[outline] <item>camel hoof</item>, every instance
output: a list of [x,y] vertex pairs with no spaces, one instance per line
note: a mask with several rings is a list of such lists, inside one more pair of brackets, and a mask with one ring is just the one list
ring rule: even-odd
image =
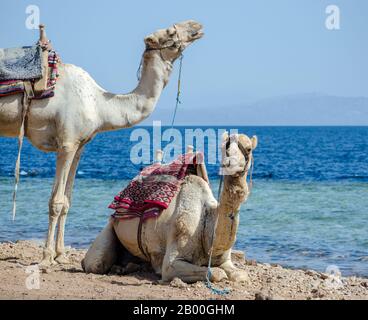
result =
[[58,255],[55,259],[55,261],[59,264],[70,264],[70,260],[69,259],[65,254],[60,254],[62,255]]
[[211,267],[211,282],[219,282],[223,280],[228,278],[225,271],[222,269],[217,267],[213,267],[212,269]]
[[56,264],[55,260],[46,259],[42,259],[40,263],[38,264],[39,268],[44,269],[45,269],[52,266],[56,265]]
[[238,270],[231,272],[229,275],[229,279],[232,281],[239,283],[249,283],[249,277],[247,272],[243,270]]
[[44,257],[40,263],[37,265],[42,268],[45,267],[49,267],[55,265],[56,263],[54,259],[50,257],[46,257],[46,258]]
[[43,253],[43,257],[41,262],[38,264],[40,268],[41,267],[48,267],[56,264],[56,262],[54,260],[54,254],[51,250],[47,249],[44,249]]

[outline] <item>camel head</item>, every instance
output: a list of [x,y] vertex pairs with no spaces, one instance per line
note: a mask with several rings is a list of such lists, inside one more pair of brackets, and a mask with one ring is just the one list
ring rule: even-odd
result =
[[243,134],[235,134],[229,135],[226,131],[223,136],[222,147],[222,174],[237,177],[241,176],[246,175],[252,164],[253,156],[252,151],[257,147],[258,141],[257,136],[254,136],[251,138]]
[[155,32],[148,36],[144,39],[146,46],[146,50],[160,50],[162,58],[165,60],[172,62],[179,57],[184,49],[196,40],[201,38],[203,36],[202,25],[199,23],[192,20],[188,20],[183,22],[177,23],[167,29],[161,29]]

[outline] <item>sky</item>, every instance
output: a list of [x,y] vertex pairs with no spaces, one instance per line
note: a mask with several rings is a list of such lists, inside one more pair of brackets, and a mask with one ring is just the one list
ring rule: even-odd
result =
[[[116,93],[130,92],[137,84],[136,73],[144,47],[143,38],[157,29],[168,27],[176,22],[189,19],[197,20],[204,25],[205,36],[184,51],[182,79],[182,106],[195,110],[236,106],[274,97],[310,93],[318,93],[347,97],[368,97],[368,0],[279,0],[175,1],[157,0],[153,1],[81,0],[46,1],[28,0],[15,0],[2,2],[0,14],[0,47],[13,47],[33,44],[38,38],[38,30],[30,30],[25,27],[27,5],[39,6],[41,22],[46,24],[48,36],[64,62],[75,64],[85,69],[106,90]],[[172,77],[159,102],[157,112],[170,112],[174,108],[178,67],[177,63]],[[333,4],[340,8],[340,30],[329,30],[325,27],[326,7]]]

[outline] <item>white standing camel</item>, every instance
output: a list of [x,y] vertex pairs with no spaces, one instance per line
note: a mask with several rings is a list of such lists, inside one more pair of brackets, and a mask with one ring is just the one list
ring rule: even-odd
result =
[[[51,197],[49,203],[49,227],[41,264],[45,265],[68,262],[64,247],[64,230],[66,218],[71,202],[71,198],[74,180],[78,164],[85,144],[93,139],[97,133],[134,126],[149,116],[153,111],[162,91],[169,79],[173,63],[181,54],[186,47],[203,36],[201,24],[194,21],[186,21],[175,24],[167,29],[161,29],[145,38],[146,49],[143,55],[141,78],[138,85],[130,94],[114,94],[107,92],[95,83],[89,74],[80,68],[70,64],[62,64],[58,67],[60,75],[54,97],[50,99],[33,101],[28,112],[26,126],[26,136],[34,146],[43,151],[50,152],[57,152],[56,174]],[[22,95],[16,95],[0,98],[0,136],[15,137],[19,136],[22,116]],[[55,231],[57,224],[56,246],[55,243]]]
[[178,194],[157,219],[149,219],[143,223],[140,239],[142,244],[139,246],[137,235],[139,222],[139,218],[120,220],[111,217],[107,225],[97,237],[89,249],[82,263],[85,272],[98,273],[107,273],[118,258],[118,252],[121,245],[133,255],[151,263],[156,273],[162,275],[162,280],[166,282],[178,277],[187,283],[206,280],[209,253],[212,249],[211,272],[211,281],[219,281],[227,278],[232,281],[245,282],[249,279],[246,272],[235,267],[231,260],[231,249],[235,243],[239,220],[240,205],[248,198],[249,191],[247,183],[247,176],[252,164],[253,157],[251,152],[257,147],[257,136],[249,138],[245,135],[234,136],[233,140],[225,133],[223,144],[223,157],[222,164],[226,169],[227,173],[224,177],[224,185],[218,205],[207,182],[194,174],[186,177]]

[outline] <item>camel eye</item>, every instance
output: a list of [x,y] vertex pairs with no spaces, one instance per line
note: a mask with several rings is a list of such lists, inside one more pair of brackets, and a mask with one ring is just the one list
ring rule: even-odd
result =
[[176,32],[176,30],[175,29],[171,27],[172,28],[167,29],[167,33],[169,36],[173,36]]
[[251,147],[247,147],[246,150],[249,154],[252,150]]

